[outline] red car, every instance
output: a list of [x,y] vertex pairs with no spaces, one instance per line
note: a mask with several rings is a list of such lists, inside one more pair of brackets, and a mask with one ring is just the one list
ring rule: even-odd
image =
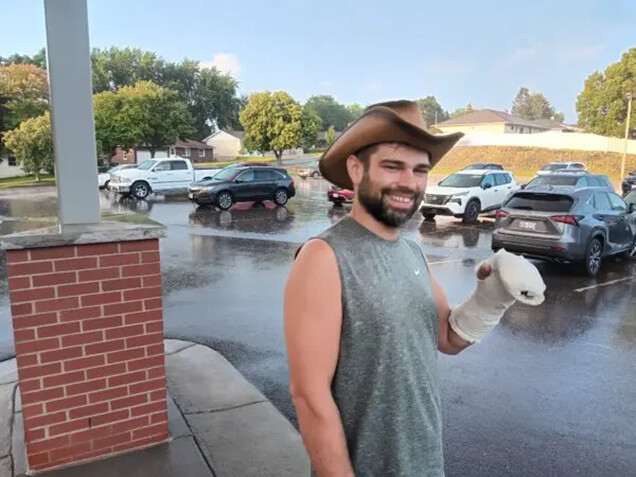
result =
[[341,205],[347,203],[352,203],[354,194],[353,191],[332,186],[327,192],[328,200],[332,202],[336,205]]

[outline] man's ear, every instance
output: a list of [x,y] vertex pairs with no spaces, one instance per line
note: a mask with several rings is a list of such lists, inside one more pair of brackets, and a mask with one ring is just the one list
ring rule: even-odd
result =
[[350,155],[347,159],[346,166],[347,164],[347,170],[353,184],[358,185],[362,181],[364,174],[364,165],[356,155]]

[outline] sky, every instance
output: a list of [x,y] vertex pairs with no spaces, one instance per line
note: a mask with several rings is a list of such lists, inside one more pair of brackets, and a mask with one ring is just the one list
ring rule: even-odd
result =
[[[544,94],[558,111],[565,113],[567,122],[577,122],[575,103],[587,76],[619,60],[622,53],[636,45],[636,0],[531,0],[514,2],[501,0],[455,0],[450,2],[418,0],[321,0],[232,1],[189,0],[88,0],[91,47],[128,46],[153,51],[168,60],[194,59],[232,73],[239,80],[241,94],[265,90],[285,90],[302,103],[313,94],[330,94],[343,103],[367,104],[390,99],[436,96],[442,107],[449,111],[471,102],[474,108],[511,109],[513,99],[521,85]],[[43,0],[0,0],[0,57],[14,53],[33,54],[45,45]]]

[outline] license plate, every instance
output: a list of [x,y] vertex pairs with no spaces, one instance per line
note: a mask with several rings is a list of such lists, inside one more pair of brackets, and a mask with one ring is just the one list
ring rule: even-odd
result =
[[519,228],[530,230],[536,230],[536,222],[524,221],[519,221]]
[[342,199],[343,197],[337,194],[335,194],[332,196],[336,199]]

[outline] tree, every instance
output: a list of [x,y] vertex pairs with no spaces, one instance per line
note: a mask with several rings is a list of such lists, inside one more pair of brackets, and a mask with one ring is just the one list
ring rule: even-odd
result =
[[321,126],[321,120],[314,110],[310,108],[305,107],[302,109],[301,124],[301,145],[306,151],[314,148],[317,142],[318,137],[317,136]]
[[351,115],[352,120],[354,120],[358,118],[363,114],[364,108],[360,105],[356,103],[353,103],[349,105],[348,104],[347,108]]
[[273,92],[266,91],[259,93],[254,93],[249,96],[247,105],[240,114],[240,120],[245,132],[245,146],[248,150],[262,152],[273,151],[279,163],[282,163],[282,154],[284,150],[297,147],[302,141],[302,108],[289,94],[283,91]]
[[44,48],[41,48],[32,58],[27,55],[13,54],[7,58],[0,57],[0,63],[4,63],[6,65],[11,65],[15,64],[20,65],[32,65],[36,66],[41,69],[46,70],[47,67],[46,62],[46,53]]
[[344,130],[355,117],[349,109],[342,104],[338,103],[331,95],[319,95],[317,96],[311,96],[307,101],[305,106],[313,109],[320,117],[322,121],[322,130],[325,131],[332,125],[338,132]]
[[474,112],[475,110],[470,102],[469,102],[465,108],[456,108],[449,116],[450,119],[458,117]]
[[337,131],[332,127],[331,127],[326,131],[325,136],[325,140],[328,146],[332,144],[335,140],[337,137]]
[[434,96],[430,95],[426,97],[417,100],[424,119],[429,127],[430,126],[446,120],[449,118],[448,112],[442,109],[442,108]]
[[49,111],[43,114],[34,118],[30,118],[21,123],[19,127],[11,131],[4,133],[4,138],[7,148],[11,150],[15,155],[25,173],[35,175],[36,181],[40,181],[40,175],[43,170],[50,173],[54,172],[54,159],[51,132],[51,124]]
[[[632,47],[624,53],[619,61],[609,65],[603,73],[596,71],[586,78],[583,91],[578,96],[576,105],[579,125],[589,128],[593,133],[610,136],[619,137],[624,136],[628,105],[627,94],[630,93],[636,97],[636,47]],[[636,120],[632,119],[630,136],[636,133]]]
[[512,110],[513,115],[527,120],[546,119],[551,119],[562,122],[564,118],[562,113],[557,113],[543,94],[539,93],[531,93],[527,87],[521,87],[513,101]]

